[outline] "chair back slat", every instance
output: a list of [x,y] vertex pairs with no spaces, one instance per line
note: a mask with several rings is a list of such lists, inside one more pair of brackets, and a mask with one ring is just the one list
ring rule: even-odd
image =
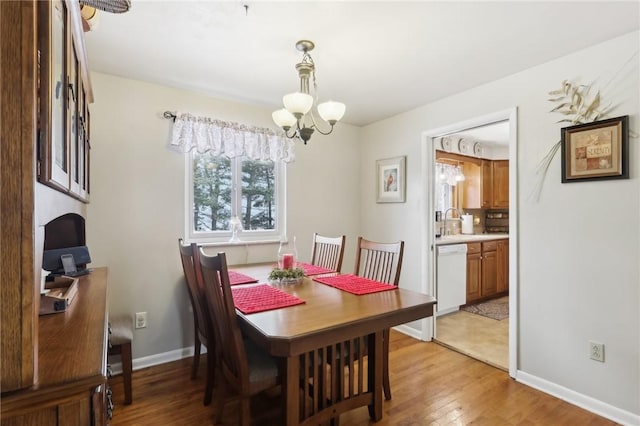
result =
[[354,274],[374,280],[398,286],[403,256],[404,241],[400,241],[395,243],[380,243],[367,240],[359,236],[356,256],[356,260]]
[[179,239],[179,250],[184,274],[189,296],[194,314],[194,326],[199,333],[201,337],[205,339],[202,343],[207,346],[207,350],[213,354],[214,347],[213,326],[209,317],[204,291],[204,286],[199,263],[199,256],[197,244],[194,243],[185,245],[182,239]]
[[229,381],[239,387],[248,386],[249,380],[248,362],[242,337],[239,327],[230,284],[225,253],[219,253],[213,256],[208,256],[200,249],[200,261],[204,283],[206,299],[210,314],[216,330],[216,343],[220,346],[223,372]]
[[340,272],[342,265],[346,235],[339,237],[327,237],[314,233],[312,251],[311,264]]

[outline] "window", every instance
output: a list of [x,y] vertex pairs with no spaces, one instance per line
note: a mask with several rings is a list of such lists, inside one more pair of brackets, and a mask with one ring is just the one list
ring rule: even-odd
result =
[[243,157],[230,158],[224,157],[216,157],[209,153],[200,154],[192,151],[187,157],[187,192],[189,199],[187,203],[187,234],[190,240],[205,242],[227,242],[231,236],[231,219],[236,216],[240,219],[243,230],[240,235],[242,241],[259,241],[279,239],[284,233],[285,209],[285,168],[281,162],[254,160]]
[[459,164],[457,166],[442,162],[436,162],[435,206],[437,210],[444,212],[449,208],[458,208],[458,193],[456,185],[465,179]]

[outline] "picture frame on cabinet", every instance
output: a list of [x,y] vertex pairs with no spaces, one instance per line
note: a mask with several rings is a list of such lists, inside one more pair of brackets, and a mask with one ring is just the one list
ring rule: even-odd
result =
[[392,158],[376,160],[377,184],[377,203],[390,203],[405,202],[405,170],[406,156],[402,156]]
[[567,127],[561,129],[561,147],[562,183],[585,181],[619,179],[629,179],[628,160],[628,115],[619,117]]

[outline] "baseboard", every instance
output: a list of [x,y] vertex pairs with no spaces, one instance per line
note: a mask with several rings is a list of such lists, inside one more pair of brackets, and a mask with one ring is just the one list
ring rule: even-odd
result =
[[[194,349],[192,345],[191,347],[178,349],[162,353],[139,358],[134,358],[132,361],[132,367],[133,371],[146,368],[153,366],[175,361],[188,357],[194,356]],[[115,363],[109,363],[113,374],[118,374],[122,373],[122,365],[120,361]],[[207,353],[207,348],[203,346],[201,348],[201,354]]]
[[532,375],[518,370],[516,377],[516,381],[551,395],[606,418],[617,423],[628,426],[636,426],[640,425],[640,416],[613,406],[588,396],[579,393],[572,390]]
[[399,332],[414,338],[418,340],[421,340],[421,331],[408,326],[404,324],[392,328],[395,330]]

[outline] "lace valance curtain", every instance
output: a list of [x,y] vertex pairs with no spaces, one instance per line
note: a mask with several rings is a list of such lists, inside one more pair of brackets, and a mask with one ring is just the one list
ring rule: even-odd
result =
[[292,162],[295,158],[293,141],[270,129],[256,127],[204,117],[199,117],[186,113],[177,113],[174,121],[170,146],[184,153],[195,149],[198,153],[210,152],[216,156],[225,156],[230,158],[245,156],[253,160],[266,160]]

